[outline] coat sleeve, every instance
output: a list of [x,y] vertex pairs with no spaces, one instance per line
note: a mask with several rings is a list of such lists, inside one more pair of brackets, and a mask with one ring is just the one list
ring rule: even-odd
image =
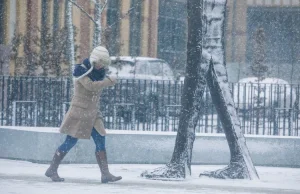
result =
[[113,86],[115,83],[106,78],[104,80],[98,81],[94,81],[94,82],[88,77],[86,76],[78,80],[84,87],[85,88],[90,91],[99,91],[104,88],[106,87]]

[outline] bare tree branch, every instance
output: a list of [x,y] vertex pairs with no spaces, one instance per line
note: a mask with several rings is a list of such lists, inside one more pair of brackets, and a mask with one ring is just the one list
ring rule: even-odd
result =
[[[70,2],[82,11],[96,26],[97,24],[97,23],[93,17],[85,11],[83,7],[79,5],[75,2],[72,0],[66,0]],[[127,17],[139,4],[138,4],[135,6],[130,8],[125,15],[119,18],[119,20],[121,20]],[[104,11],[104,10],[108,2],[108,0],[105,0],[104,6],[103,4],[100,14],[101,13]],[[113,26],[116,25],[117,21],[116,22],[105,28],[104,31],[108,30],[109,29]],[[141,0],[140,3],[141,4],[144,0]]]
[[101,15],[104,10],[108,2],[108,0],[105,0],[105,1],[100,12]]
[[86,12],[83,7],[79,5],[75,2],[72,0],[66,0],[70,2],[82,11],[96,26],[96,22],[93,17]]

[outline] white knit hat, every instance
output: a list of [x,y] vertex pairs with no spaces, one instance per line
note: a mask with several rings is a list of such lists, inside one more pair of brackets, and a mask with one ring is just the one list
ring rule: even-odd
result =
[[89,61],[90,59],[90,63],[96,67],[99,66],[104,67],[108,67],[110,65],[111,61],[108,50],[104,47],[100,46],[96,47],[95,47],[91,53],[90,56]]

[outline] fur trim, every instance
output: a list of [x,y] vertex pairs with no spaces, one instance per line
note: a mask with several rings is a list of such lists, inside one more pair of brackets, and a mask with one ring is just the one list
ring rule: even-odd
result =
[[[93,64],[91,64],[91,68],[85,73],[78,77],[74,77],[74,81],[78,80],[89,74],[93,69]],[[81,66],[85,68],[87,68],[82,64]]]

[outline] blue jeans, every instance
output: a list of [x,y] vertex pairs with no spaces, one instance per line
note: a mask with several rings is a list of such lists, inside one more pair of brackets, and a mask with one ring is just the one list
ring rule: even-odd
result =
[[[105,151],[105,136],[101,136],[96,130],[97,129],[93,128],[92,131],[91,135],[95,143],[96,147],[96,152],[101,151]],[[76,144],[78,140],[78,138],[70,137],[72,136],[67,135],[66,139],[65,140],[62,145],[58,147],[58,150],[65,153],[70,151]]]

